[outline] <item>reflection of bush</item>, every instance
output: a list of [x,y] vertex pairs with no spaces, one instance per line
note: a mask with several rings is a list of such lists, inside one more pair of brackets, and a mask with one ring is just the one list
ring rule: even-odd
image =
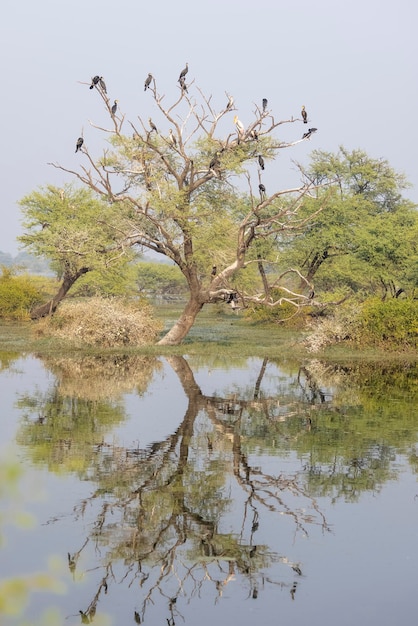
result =
[[84,345],[105,347],[130,346],[144,345],[154,342],[158,333],[161,329],[161,324],[153,317],[151,308],[146,305],[110,298],[93,297],[79,302],[64,302],[54,315],[39,321],[37,328],[38,334],[57,337]]
[[151,381],[154,371],[162,365],[155,357],[120,355],[105,356],[87,356],[70,358],[62,357],[41,357],[46,367],[56,376],[59,382],[59,389],[60,395],[75,397],[93,400],[114,397],[135,390],[141,394],[145,392]]

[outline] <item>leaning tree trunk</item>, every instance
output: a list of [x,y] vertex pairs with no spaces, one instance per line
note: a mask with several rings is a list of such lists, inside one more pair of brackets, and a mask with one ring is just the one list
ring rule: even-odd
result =
[[158,343],[158,345],[179,345],[186,336],[194,324],[197,315],[203,307],[204,303],[201,299],[192,296],[189,300],[183,312],[178,320],[163,338]]
[[74,273],[65,273],[62,283],[56,295],[51,300],[44,304],[36,307],[31,311],[30,315],[32,320],[36,320],[54,313],[60,303],[64,298],[77,279],[89,271],[89,268],[85,267]]

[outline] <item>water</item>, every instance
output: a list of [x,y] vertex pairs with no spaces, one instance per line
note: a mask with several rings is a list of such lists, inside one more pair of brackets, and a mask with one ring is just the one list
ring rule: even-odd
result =
[[[2,457],[0,578],[10,586],[0,586],[0,605],[15,602],[20,614],[3,614],[1,624],[156,624],[243,625],[280,623],[334,625],[411,623],[415,616],[418,536],[418,403],[417,366],[411,364],[335,366],[315,359],[302,364],[256,358],[224,363],[186,357],[147,358],[137,357],[38,358],[30,356],[3,362],[0,380],[2,423]],[[22,469],[12,489],[13,475],[6,478],[4,467]],[[33,524],[18,525],[23,513],[33,516]],[[26,597],[11,582],[23,580]],[[47,576],[33,580],[36,571]]]

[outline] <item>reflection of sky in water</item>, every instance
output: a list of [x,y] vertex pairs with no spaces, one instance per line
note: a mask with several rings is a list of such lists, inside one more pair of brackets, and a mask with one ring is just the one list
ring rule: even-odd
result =
[[[331,530],[322,529],[319,518],[306,525],[307,533],[296,531],[291,515],[284,512],[262,516],[251,541],[269,554],[273,563],[251,583],[238,574],[231,580],[217,599],[211,586],[203,585],[198,596],[191,601],[186,592],[178,598],[178,611],[185,617],[184,624],[253,626],[257,623],[270,624],[284,623],[328,626],[345,625],[412,623],[415,615],[415,591],[418,569],[416,556],[418,548],[418,484],[405,459],[399,456],[392,461],[399,473],[397,480],[388,480],[378,492],[364,491],[355,504],[319,496],[315,502],[325,516]],[[78,480],[76,474],[57,476],[38,466],[30,468],[22,483],[22,505],[37,518],[34,529],[24,531],[6,527],[7,544],[1,550],[0,577],[46,569],[49,555],[60,555],[63,570],[56,574],[67,582],[68,594],[58,597],[35,593],[30,603],[34,616],[50,604],[59,606],[68,626],[80,623],[79,610],[86,608],[92,597],[92,586],[102,573],[86,572],[94,560],[100,560],[104,552],[90,542],[79,563],[83,578],[73,580],[67,568],[67,554],[80,548],[96,519],[95,501],[87,504],[83,518],[75,508],[92,495],[97,485],[91,482]],[[188,404],[178,377],[163,358],[164,367],[157,372],[143,397],[133,392],[125,395],[126,421],[107,433],[106,440],[120,445],[145,447],[172,434],[182,421]],[[36,358],[25,358],[13,363],[12,369],[0,372],[3,458],[6,444],[14,440],[21,415],[15,404],[19,396],[49,389],[55,379]],[[100,610],[112,615],[115,623],[133,623],[132,609],[141,607],[141,590],[137,580],[130,585],[123,582],[126,571],[122,562],[115,562],[112,587],[100,602]],[[261,363],[260,359],[248,359],[248,368],[206,371],[203,366],[195,372],[195,379],[205,395],[225,395],[236,387],[254,389]],[[244,543],[248,541],[248,527],[254,512],[247,504],[248,492],[237,487],[235,478],[230,470],[221,489],[230,500],[218,529],[218,533],[241,533],[239,520],[246,513]],[[290,476],[302,471],[304,460],[291,450],[284,455],[269,456],[253,449],[248,455],[248,462],[268,474]],[[294,389],[295,382],[275,365],[268,363],[261,387],[264,396]],[[167,598],[156,596],[144,623],[167,623]],[[283,491],[283,498],[293,507],[309,513],[309,503],[301,496],[293,496]],[[14,448],[14,452],[25,465],[25,450]],[[300,564],[302,576],[295,573],[288,563]],[[251,584],[257,587],[258,598],[254,600]],[[184,545],[182,556],[186,559],[188,546]],[[183,623],[183,619],[177,615],[176,624]],[[199,417],[195,428],[201,427],[202,421]]]

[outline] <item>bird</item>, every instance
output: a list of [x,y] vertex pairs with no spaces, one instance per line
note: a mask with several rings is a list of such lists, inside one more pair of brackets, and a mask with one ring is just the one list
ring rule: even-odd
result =
[[255,140],[257,141],[259,137],[257,131],[254,129],[253,128],[250,132],[250,137]]
[[234,118],[234,123],[237,129],[239,134],[241,134],[245,132],[245,128],[241,121],[239,119],[237,115],[235,115]]
[[84,139],[81,137],[80,136],[77,140],[76,144],[76,148],[75,152],[78,152],[81,148],[84,142]]
[[268,102],[269,101],[265,98],[262,99],[262,104],[263,112],[265,112],[267,108]]
[[209,170],[214,170],[220,167],[219,154],[217,151],[215,155],[210,162],[209,166]]
[[148,89],[153,78],[152,74],[150,73],[149,73],[145,81],[144,86],[144,91],[146,91]]
[[111,109],[112,115],[115,115],[117,110],[118,102],[118,101],[119,100],[115,99],[114,103]]
[[218,266],[214,265],[212,267],[211,275],[212,277],[216,276],[217,272],[217,267]]
[[169,133],[169,137],[170,143],[171,143],[173,147],[177,147],[177,141],[175,137],[171,128],[170,127]]
[[89,615],[81,610],[79,610],[79,613],[81,617],[81,621],[83,624],[87,624],[91,622],[90,621]]
[[259,184],[259,189],[261,201],[263,201],[265,199],[266,195],[266,189],[264,185],[265,184]]
[[227,94],[228,98],[228,102],[226,108],[228,110],[230,110],[234,105],[234,99],[232,95]]
[[182,90],[183,91],[187,93],[188,93],[187,87],[186,85],[185,78],[184,76],[179,79],[180,86]]
[[99,83],[100,79],[101,78],[97,75],[92,78],[92,82],[90,86],[90,90],[91,89]]
[[185,77],[188,72],[188,63],[186,62],[185,68],[181,71],[179,77],[178,82],[181,82],[181,79]]
[[264,170],[265,168],[264,160],[261,154],[260,156],[259,154],[258,158],[258,162],[261,169]]
[[305,105],[302,105],[301,114],[304,123],[308,123],[307,112],[305,108]]
[[105,94],[107,94],[107,90],[106,85],[103,79],[103,77],[100,77],[99,80],[99,84],[102,90]]
[[152,120],[151,118],[148,119],[151,130],[151,132],[154,131],[157,133],[158,133],[157,127],[156,126]]
[[311,135],[317,131],[319,129],[315,128],[309,128],[307,132],[303,134],[302,139],[309,139]]

